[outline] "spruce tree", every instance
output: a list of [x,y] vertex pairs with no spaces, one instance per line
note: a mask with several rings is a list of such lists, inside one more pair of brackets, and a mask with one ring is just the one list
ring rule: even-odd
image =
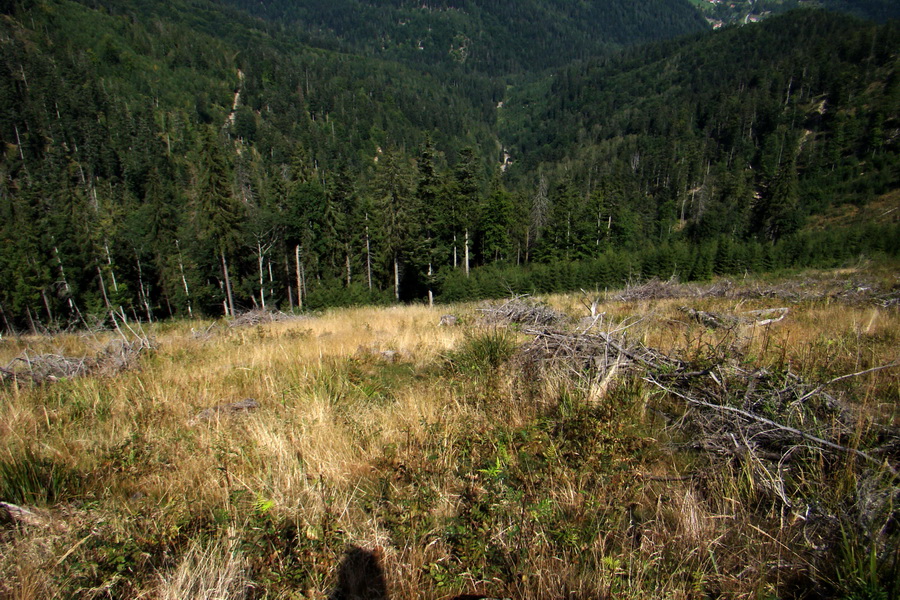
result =
[[388,150],[379,162],[375,177],[374,190],[376,205],[380,212],[382,240],[385,257],[390,261],[393,273],[393,284],[395,299],[400,300],[400,267],[403,254],[408,248],[408,243],[412,236],[411,203],[413,199],[414,185],[411,165],[399,150]]
[[483,244],[482,249],[485,260],[495,262],[509,259],[511,251],[511,231],[513,220],[513,207],[510,196],[499,177],[495,177],[491,184],[491,190],[487,199],[481,225],[483,236]]
[[214,249],[221,266],[225,291],[226,315],[235,316],[235,307],[232,281],[228,265],[228,256],[239,247],[241,239],[241,226],[243,222],[244,208],[234,196],[230,169],[220,142],[213,127],[206,127],[202,135],[199,168],[195,188],[195,207],[194,218],[199,238],[209,244]]
[[413,256],[417,261],[417,268],[422,273],[430,305],[433,304],[434,286],[436,281],[435,270],[441,255],[444,254],[439,234],[442,220],[439,200],[442,192],[442,185],[435,164],[436,151],[430,137],[426,137],[417,162],[417,181],[414,211],[414,219],[418,226],[418,238]]
[[481,203],[481,184],[479,175],[478,158],[474,148],[470,146],[461,151],[456,164],[453,175],[453,189],[452,196],[454,217],[456,221],[454,225],[454,252],[460,241],[459,237],[461,232],[461,238],[464,270],[467,277],[470,271],[472,235],[478,225],[479,211]]

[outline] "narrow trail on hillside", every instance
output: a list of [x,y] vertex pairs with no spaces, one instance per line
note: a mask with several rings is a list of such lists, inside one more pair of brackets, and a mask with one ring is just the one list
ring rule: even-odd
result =
[[236,117],[236,112],[240,104],[240,98],[244,79],[244,75],[241,69],[237,69],[237,73],[239,81],[239,85],[235,91],[232,109],[226,121],[225,126],[230,125],[228,124],[234,125]]

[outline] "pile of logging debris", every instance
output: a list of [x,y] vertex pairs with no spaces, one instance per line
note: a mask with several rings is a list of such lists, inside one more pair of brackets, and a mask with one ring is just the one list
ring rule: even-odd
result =
[[[854,457],[897,476],[900,463],[900,430],[884,425],[878,437],[880,446],[864,450],[853,439],[859,421],[851,406],[830,390],[840,381],[898,367],[900,363],[882,365],[822,382],[807,381],[790,371],[778,373],[762,369],[749,369],[735,356],[719,356],[711,360],[687,360],[671,356],[627,338],[628,325],[598,333],[592,329],[571,331],[556,326],[562,318],[546,319],[555,325],[533,326],[522,330],[533,338],[518,350],[515,366],[521,380],[531,386],[538,382],[562,376],[576,383],[592,401],[624,378],[639,378],[666,394],[667,398],[683,402],[684,410],[672,420],[694,440],[694,447],[719,455],[744,455],[750,452],[758,459],[784,464],[803,452],[833,453]],[[710,327],[732,327],[739,324],[766,325],[780,321],[790,312],[787,308],[748,311],[739,316],[717,314],[682,308],[693,318]],[[518,323],[536,321],[535,316],[514,299],[492,310],[496,322]]]
[[233,328],[252,327],[269,323],[296,320],[309,318],[304,315],[296,315],[285,313],[280,311],[260,310],[251,310],[238,315],[228,323],[228,327]]
[[526,295],[519,295],[499,304],[488,305],[476,310],[482,314],[482,323],[489,325],[508,325],[512,324],[525,325],[533,327],[553,327],[565,323],[568,319],[565,315],[545,305],[532,300]]
[[91,375],[113,375],[122,371],[134,368],[142,354],[154,348],[154,342],[145,336],[138,336],[132,339],[112,340],[95,355],[78,357],[52,353],[32,355],[26,352],[15,358],[4,367],[0,367],[0,382],[30,382],[36,384],[53,383],[60,380]]

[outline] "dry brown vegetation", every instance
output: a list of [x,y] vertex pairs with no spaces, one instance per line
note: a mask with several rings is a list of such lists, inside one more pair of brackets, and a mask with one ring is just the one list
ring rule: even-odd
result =
[[[158,324],[149,332],[156,344],[127,369],[46,380],[8,378],[0,390],[0,500],[30,510],[35,519],[25,522],[8,515],[0,527],[0,596],[12,598],[348,598],[374,576],[393,599],[447,598],[464,592],[518,598],[888,597],[897,594],[900,444],[900,308],[881,301],[899,288],[895,272],[806,274],[791,281],[716,282],[704,289],[663,282],[602,297],[591,320],[582,295],[483,306],[367,308],[333,311],[303,319],[253,317],[241,328],[190,322]],[[89,356],[114,337],[69,335],[0,341],[0,366],[24,355]],[[259,408],[195,419],[202,410],[251,397]],[[751,311],[789,307],[786,318],[760,326]],[[686,313],[685,308],[731,318],[714,328]],[[440,316],[457,313],[461,325],[439,328]],[[875,292],[840,294],[864,280]],[[353,570],[360,557],[372,557],[365,569]]]

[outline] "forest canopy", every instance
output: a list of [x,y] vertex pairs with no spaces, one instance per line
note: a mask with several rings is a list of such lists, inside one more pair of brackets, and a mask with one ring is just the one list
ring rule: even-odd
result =
[[[330,2],[328,11],[305,10],[314,3],[43,1],[3,3],[0,24],[0,134],[0,329],[51,328],[85,323],[119,309],[139,319],[230,314],[251,308],[304,309],[355,303],[469,298],[525,292],[611,286],[636,277],[692,278],[792,266],[835,265],[865,255],[898,255],[898,216],[817,230],[807,223],[844,205],[896,200],[900,132],[897,22],[879,24],[817,11],[795,11],[751,25],[709,32],[696,14],[650,2],[619,15],[634,30],[615,26],[624,37],[590,35],[602,3],[581,3],[531,2],[514,15],[485,2],[431,3],[427,11],[404,3]],[[446,54],[413,53],[398,31],[416,31],[424,22]],[[540,44],[530,44],[516,24],[532,11],[548,26]]]

